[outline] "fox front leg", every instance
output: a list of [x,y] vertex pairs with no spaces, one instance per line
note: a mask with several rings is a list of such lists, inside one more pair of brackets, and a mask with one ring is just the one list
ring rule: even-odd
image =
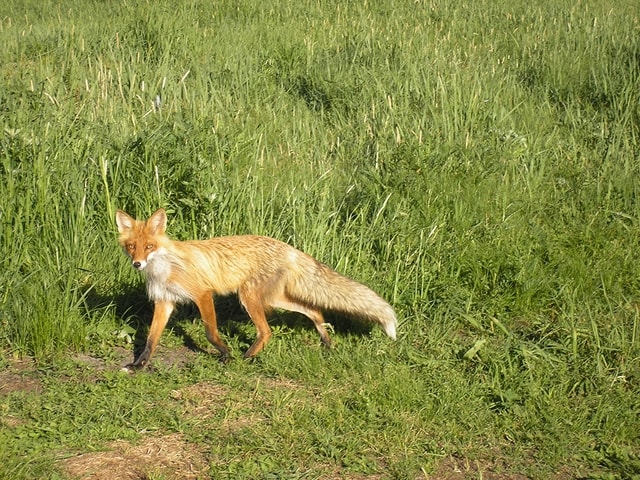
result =
[[174,302],[164,301],[155,301],[154,314],[144,350],[133,362],[123,367],[124,371],[131,373],[144,367],[148,364],[158,344],[162,333],[168,322],[169,318],[175,307]]

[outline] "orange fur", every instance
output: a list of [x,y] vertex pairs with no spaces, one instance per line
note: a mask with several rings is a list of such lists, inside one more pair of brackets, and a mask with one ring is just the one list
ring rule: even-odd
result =
[[213,299],[214,295],[237,293],[241,302],[257,329],[256,340],[244,356],[251,357],[260,352],[272,335],[265,315],[274,307],[300,313],[311,319],[326,346],[330,346],[331,341],[324,325],[323,310],[331,310],[371,320],[380,324],[391,338],[395,339],[397,319],[390,305],[369,288],[336,272],[324,264],[287,244],[271,238],[253,235],[220,237],[199,241],[174,241],[165,235],[167,220],[165,210],[159,209],[147,221],[138,221],[119,209],[116,214],[120,244],[131,259],[133,267],[146,274],[148,295],[154,303],[154,313],[145,349],[129,367],[138,368],[147,364],[177,303],[194,302],[200,310],[208,340],[218,349],[223,359],[228,359],[230,351],[219,335]]

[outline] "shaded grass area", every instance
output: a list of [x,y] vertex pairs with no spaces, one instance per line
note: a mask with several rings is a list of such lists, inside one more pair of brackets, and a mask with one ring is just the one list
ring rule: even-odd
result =
[[[0,9],[0,122],[0,338],[3,376],[0,474],[14,478],[60,477],[61,458],[164,435],[195,449],[207,474],[257,478],[280,474],[310,478],[356,477],[410,478],[468,468],[469,476],[502,475],[506,478],[635,478],[639,473],[639,212],[638,207],[640,74],[637,8],[632,3],[572,2],[408,2],[390,0],[373,4],[334,2],[128,2],[123,4],[8,1]],[[256,362],[218,365],[188,307],[178,314],[161,348],[178,354],[148,373],[128,378],[116,372],[145,334],[150,312],[140,281],[117,251],[113,215],[117,207],[144,218],[161,205],[170,213],[169,233],[181,239],[245,233],[266,234],[288,242],[375,289],[394,306],[400,319],[399,342],[389,343],[379,331],[334,318],[336,350],[320,351],[314,330],[296,316],[274,315],[275,338]],[[224,333],[237,357],[251,342],[253,330],[231,298],[219,303]],[[210,384],[221,386],[210,416],[199,407],[209,401],[192,390]],[[34,359],[35,366],[17,367],[14,358]]]

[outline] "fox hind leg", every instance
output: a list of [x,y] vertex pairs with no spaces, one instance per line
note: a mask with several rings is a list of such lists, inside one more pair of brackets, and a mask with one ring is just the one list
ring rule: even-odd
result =
[[257,331],[256,339],[244,355],[245,358],[251,358],[258,354],[264,347],[271,337],[272,333],[267,321],[265,309],[265,305],[263,299],[264,297],[261,291],[244,288],[239,291],[239,299],[255,326]]
[[321,338],[322,343],[325,347],[330,348],[332,343],[330,337],[326,328],[324,318],[321,311],[312,307],[303,304],[290,299],[285,294],[281,294],[271,300],[270,305],[274,308],[285,310],[302,314],[311,319]]

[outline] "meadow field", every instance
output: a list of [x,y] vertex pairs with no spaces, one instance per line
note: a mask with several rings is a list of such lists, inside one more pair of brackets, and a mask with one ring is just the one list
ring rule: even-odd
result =
[[[0,9],[0,476],[11,479],[339,479],[639,479],[640,463],[640,6],[633,0],[454,1],[389,0],[353,2],[306,0],[120,0],[5,0]],[[330,316],[335,347],[324,350],[310,320],[274,311],[272,340],[254,361],[241,360],[256,332],[234,297],[217,299],[221,330],[236,359],[223,365],[207,342],[196,309],[185,305],[172,319],[150,368],[131,376],[120,371],[145,339],[152,311],[140,276],[118,248],[114,213],[119,208],[143,219],[161,206],[168,210],[170,235],[180,240],[252,232],[285,241],[377,291],[394,306],[399,319],[398,340],[392,342],[380,329],[352,319]]]

